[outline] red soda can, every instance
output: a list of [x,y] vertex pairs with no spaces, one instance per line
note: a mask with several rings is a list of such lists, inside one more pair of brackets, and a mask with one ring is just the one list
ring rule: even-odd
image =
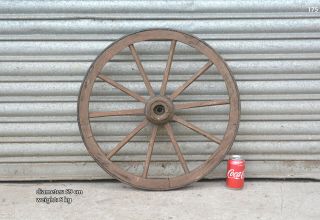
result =
[[244,185],[244,178],[245,164],[245,160],[239,155],[232,155],[228,161],[227,166],[227,174],[226,183],[227,187],[234,189],[242,189]]

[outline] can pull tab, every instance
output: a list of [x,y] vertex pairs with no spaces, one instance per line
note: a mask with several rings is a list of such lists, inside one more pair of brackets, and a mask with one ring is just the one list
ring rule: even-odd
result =
[[232,155],[231,157],[230,155],[230,160],[242,160],[242,156],[238,155]]

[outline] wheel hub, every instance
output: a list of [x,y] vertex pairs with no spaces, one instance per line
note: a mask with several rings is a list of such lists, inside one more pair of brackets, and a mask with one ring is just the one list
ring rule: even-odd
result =
[[153,97],[148,100],[145,106],[145,113],[146,117],[151,123],[156,124],[162,124],[166,123],[171,120],[174,114],[174,106],[171,100],[163,96],[155,96],[157,97]]

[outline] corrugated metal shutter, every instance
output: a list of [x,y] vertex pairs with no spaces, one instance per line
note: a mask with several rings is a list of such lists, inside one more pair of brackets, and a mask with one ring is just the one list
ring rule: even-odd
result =
[[[319,1],[153,1],[122,1],[0,1],[0,163],[0,180],[80,179],[109,178],[88,155],[80,137],[76,120],[76,103],[80,84],[91,62],[107,45],[125,34],[148,28],[172,28],[192,33],[208,42],[224,57],[233,72],[241,94],[242,112],[239,134],[231,152],[235,154],[242,154],[248,161],[247,176],[255,178],[279,177],[308,178],[320,179],[320,13],[309,13],[309,7],[320,7]],[[128,85],[137,79],[123,70],[131,65],[125,59],[120,61],[120,66],[111,66],[112,72],[118,72],[117,79]],[[192,139],[192,134],[181,132],[181,139],[188,134],[190,143],[185,143],[191,161],[201,160],[201,153],[190,145],[197,145],[197,139]],[[154,75],[150,78],[159,79],[161,72],[158,67],[158,62],[145,56],[145,64]],[[132,170],[140,168],[130,161],[136,152],[126,151],[119,159]],[[192,66],[182,53],[175,66],[175,71],[178,75],[186,66],[192,70]],[[108,128],[99,129],[104,143],[117,141],[117,134],[108,133]],[[222,82],[218,82],[214,87],[207,86],[204,77],[201,85],[196,88],[206,87],[208,95],[218,91]],[[119,94],[117,103],[108,98],[110,105],[123,107],[131,104]],[[160,169],[168,169],[175,173],[177,162],[157,163]],[[207,177],[214,178],[224,176],[225,162]],[[220,132],[220,123],[226,119],[222,117],[215,119],[219,127],[213,127],[211,132]],[[154,47],[155,52],[164,54],[168,51],[160,45]],[[123,127],[130,127],[134,121],[128,122],[122,121],[115,125]],[[196,97],[197,91],[192,89],[188,97]],[[175,77],[176,82],[182,82],[182,78]],[[198,123],[203,123],[199,117]]]

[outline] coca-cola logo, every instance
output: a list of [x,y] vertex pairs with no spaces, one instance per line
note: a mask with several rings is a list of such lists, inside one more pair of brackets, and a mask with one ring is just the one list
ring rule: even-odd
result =
[[229,178],[238,179],[244,179],[244,171],[237,172],[236,173],[234,169],[230,169],[227,173],[227,177]]

